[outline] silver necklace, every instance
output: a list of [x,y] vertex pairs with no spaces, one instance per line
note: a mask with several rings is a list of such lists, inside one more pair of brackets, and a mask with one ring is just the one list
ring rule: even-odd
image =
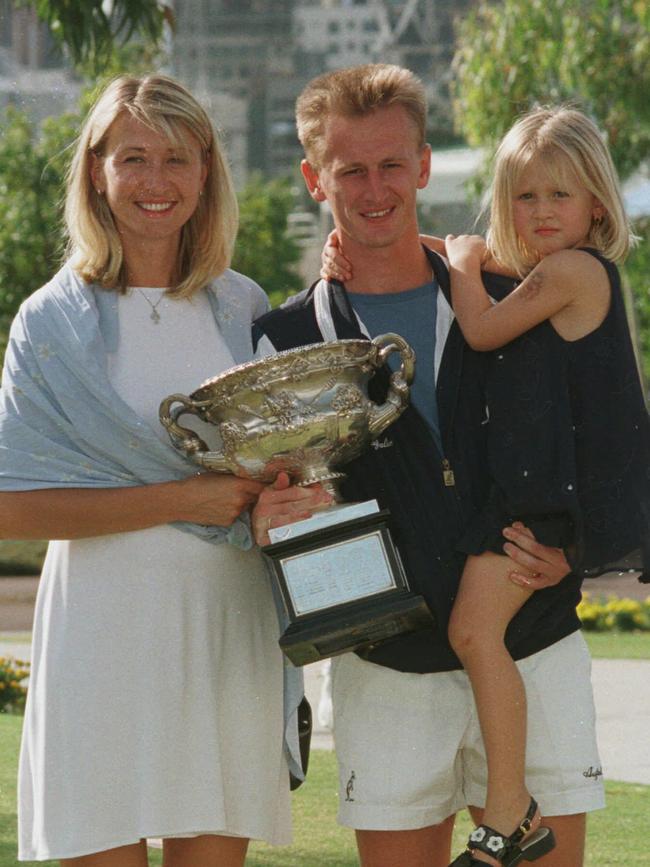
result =
[[141,289],[137,288],[137,290],[145,300],[151,309],[150,319],[152,320],[154,324],[159,324],[161,317],[157,310],[158,305],[160,304],[164,297],[164,293],[160,295],[159,299],[154,304],[151,301]]

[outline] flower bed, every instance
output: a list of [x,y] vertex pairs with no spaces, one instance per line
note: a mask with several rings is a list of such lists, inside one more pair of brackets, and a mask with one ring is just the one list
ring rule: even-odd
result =
[[14,659],[10,657],[0,657],[0,713],[23,713],[27,690],[25,681],[29,675],[29,662]]
[[584,629],[588,631],[605,631],[609,630],[626,631],[650,631],[650,596],[643,601],[621,598],[611,595],[606,598],[600,597],[594,597],[585,591],[577,610]]

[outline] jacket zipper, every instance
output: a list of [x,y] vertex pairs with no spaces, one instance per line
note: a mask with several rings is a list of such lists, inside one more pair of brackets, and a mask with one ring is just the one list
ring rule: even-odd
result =
[[442,469],[444,484],[447,487],[455,487],[455,476],[448,459],[443,458],[442,463]]

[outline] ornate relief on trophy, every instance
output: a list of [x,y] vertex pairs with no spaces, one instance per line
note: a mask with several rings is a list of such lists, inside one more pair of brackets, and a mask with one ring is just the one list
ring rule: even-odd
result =
[[[412,350],[400,336],[388,333],[371,340],[345,340],[305,346],[233,368],[206,382],[189,396],[172,394],[160,404],[160,418],[175,447],[206,469],[272,482],[280,471],[286,471],[296,484],[307,485],[320,481],[341,503],[336,482],[345,475],[337,468],[359,455],[406,407],[416,359]],[[371,504],[333,506],[306,522],[285,528],[284,539],[262,549],[271,559],[290,623],[279,643],[288,657],[297,665],[382,641],[406,631],[431,625],[431,615],[422,598],[411,593],[386,523],[387,514]],[[369,379],[394,351],[400,353],[400,369],[391,374],[386,400],[380,406],[368,398],[367,386]],[[222,446],[211,450],[195,431],[179,424],[180,417],[192,414],[217,428]],[[342,573],[350,554],[355,558],[354,577]]]

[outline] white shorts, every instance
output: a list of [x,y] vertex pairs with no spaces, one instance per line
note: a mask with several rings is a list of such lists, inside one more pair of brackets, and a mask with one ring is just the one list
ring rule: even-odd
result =
[[[486,759],[470,683],[464,671],[423,674],[403,673],[367,662],[349,653],[333,659],[332,674],[335,743],[339,767],[339,823],[359,830],[410,830],[437,824],[467,805],[484,807],[486,792]],[[528,709],[527,769],[526,784],[546,816],[572,815],[604,807],[604,789],[595,733],[595,713],[590,676],[592,663],[583,636],[577,631],[548,648],[517,663],[526,684]]]

